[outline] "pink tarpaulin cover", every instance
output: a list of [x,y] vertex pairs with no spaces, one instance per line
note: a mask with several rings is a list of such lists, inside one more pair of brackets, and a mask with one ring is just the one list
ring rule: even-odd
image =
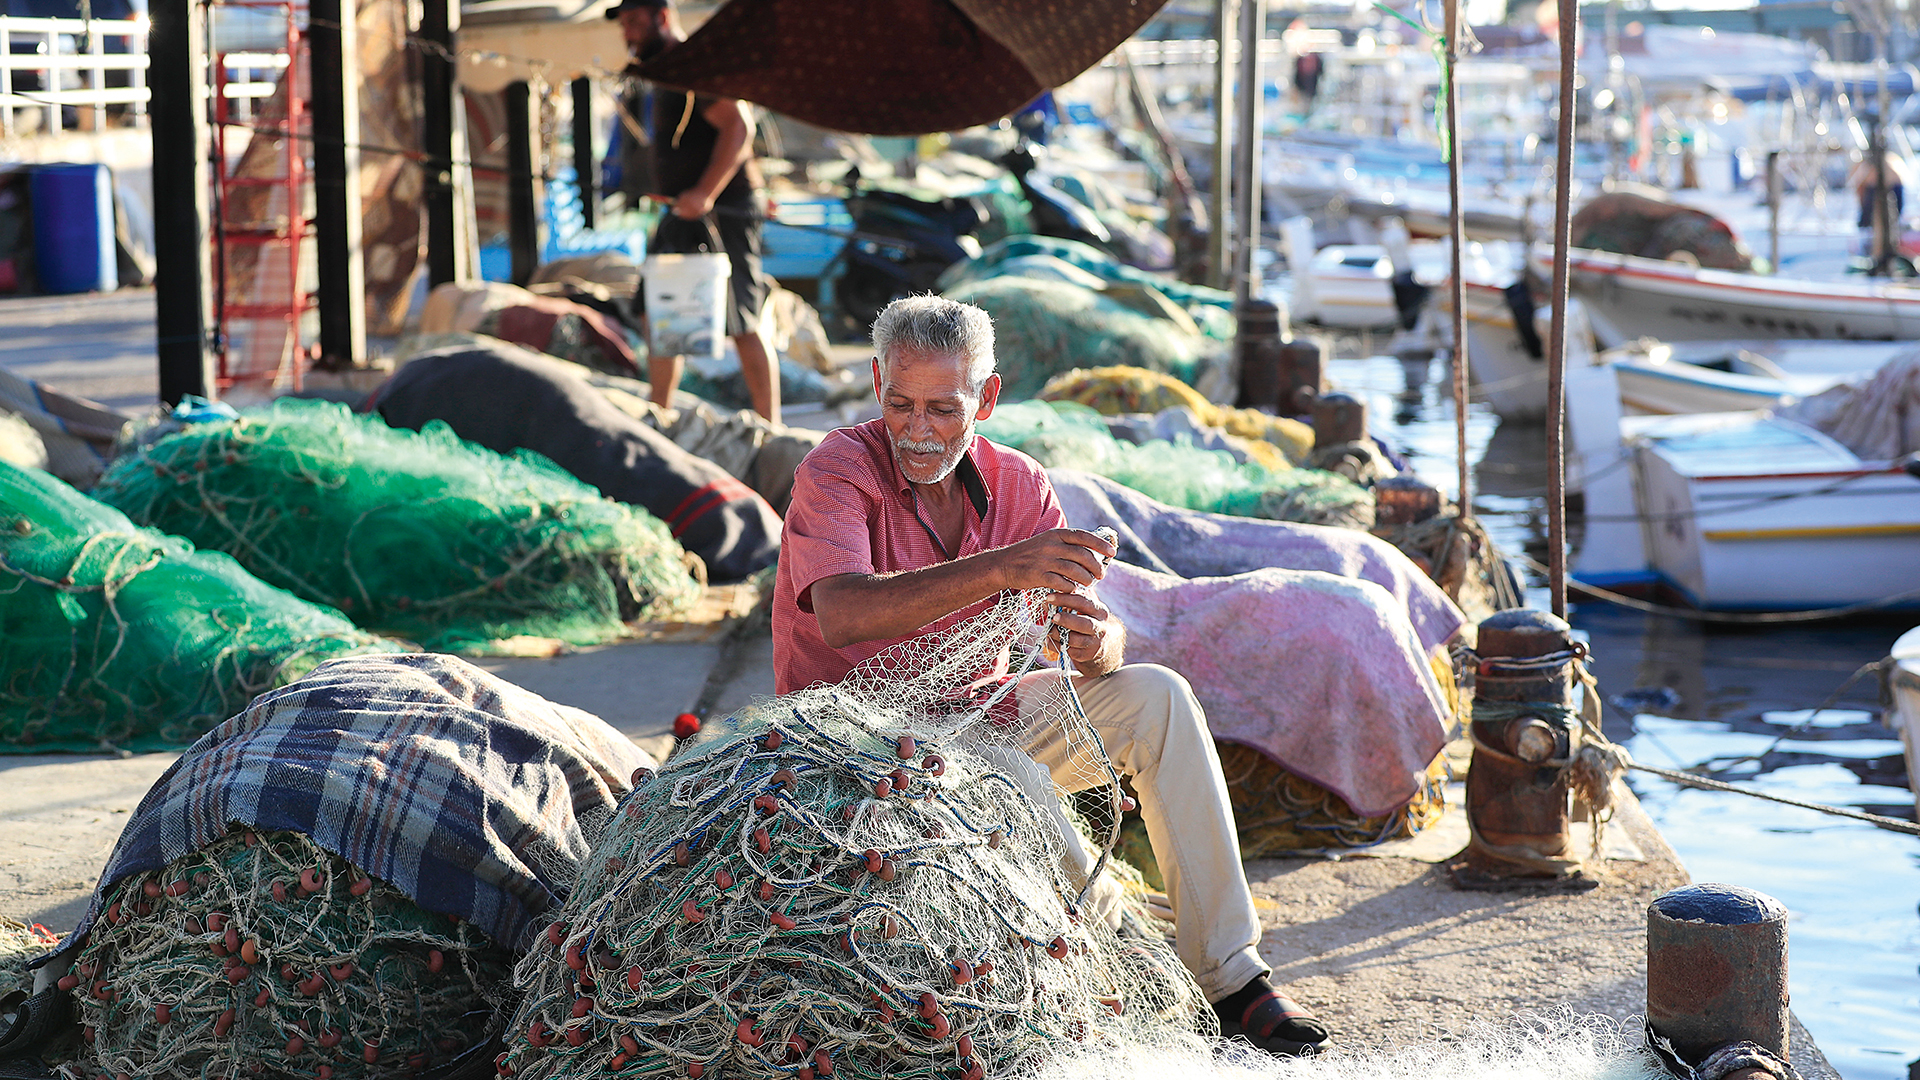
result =
[[1225,577],[1185,579],[1115,562],[1098,588],[1098,595],[1128,627],[1128,660],[1162,664],[1183,674],[1193,686],[1216,737],[1257,748],[1288,770],[1336,793],[1359,815],[1383,815],[1405,804],[1418,791],[1427,767],[1444,744],[1451,718],[1444,694],[1428,662],[1428,651],[1408,620],[1405,604],[1377,583],[1323,572],[1267,568]]

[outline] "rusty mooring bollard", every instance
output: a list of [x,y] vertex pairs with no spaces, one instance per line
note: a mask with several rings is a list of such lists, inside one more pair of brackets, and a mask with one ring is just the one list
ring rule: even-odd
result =
[[1719,1046],[1736,1040],[1757,1043],[1785,1061],[1788,1057],[1787,908],[1776,900],[1756,891],[1724,884],[1693,884],[1669,891],[1649,904],[1647,940],[1647,1018],[1650,1029],[1671,1042],[1675,1053],[1694,1065]]
[[1235,348],[1240,370],[1238,405],[1244,407],[1277,407],[1287,386],[1282,353],[1285,335],[1278,305],[1255,297],[1236,307],[1237,332]]
[[1578,744],[1577,720],[1567,711],[1572,705],[1571,665],[1576,654],[1568,623],[1546,612],[1518,609],[1497,613],[1480,624],[1471,732],[1476,742],[1466,786],[1471,839],[1464,858],[1453,863],[1455,883],[1465,889],[1548,884],[1588,889],[1598,882],[1580,871],[1578,854],[1569,850],[1569,765]]
[[1283,344],[1280,349],[1282,378],[1279,398],[1276,404],[1279,415],[1297,417],[1310,415],[1316,400],[1323,391],[1324,373],[1332,348],[1328,341],[1311,337],[1300,337]]
[[1443,497],[1438,489],[1410,475],[1402,475],[1379,479],[1374,486],[1376,504],[1375,526],[1377,530],[1384,527],[1417,524],[1437,516],[1443,508]]
[[1365,402],[1350,394],[1338,391],[1318,395],[1312,406],[1312,417],[1316,449],[1360,441],[1366,438],[1367,410]]

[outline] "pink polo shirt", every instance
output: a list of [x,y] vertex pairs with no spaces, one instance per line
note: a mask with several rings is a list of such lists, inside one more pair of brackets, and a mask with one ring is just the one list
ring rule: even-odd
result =
[[[918,510],[917,496],[898,468],[883,421],[878,419],[832,432],[799,464],[784,529],[772,613],[776,691],[784,694],[821,682],[838,682],[857,665],[906,638],[870,641],[836,650],[825,643],[813,611],[810,588],[821,579],[843,574],[872,574],[912,570],[1014,544],[1067,523],[1042,466],[1029,457],[976,436],[957,472],[970,501],[958,551],[945,552]],[[908,637],[943,629],[985,609],[995,598],[989,598],[920,629]]]

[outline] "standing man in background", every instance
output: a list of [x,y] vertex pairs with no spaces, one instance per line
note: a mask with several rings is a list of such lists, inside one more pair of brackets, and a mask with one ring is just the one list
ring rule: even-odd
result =
[[[780,391],[777,362],[758,333],[762,308],[771,288],[761,269],[761,212],[752,159],[754,124],[749,105],[741,101],[660,87],[651,94],[651,109],[643,119],[651,139],[652,166],[649,193],[671,199],[670,209],[649,243],[650,254],[725,251],[732,265],[726,330],[739,354],[744,379],[754,410],[769,421],[779,421]],[[685,40],[669,0],[621,0],[607,15],[618,21],[632,58],[643,64]],[[654,403],[667,407],[685,364],[682,356],[649,356],[648,375]]]

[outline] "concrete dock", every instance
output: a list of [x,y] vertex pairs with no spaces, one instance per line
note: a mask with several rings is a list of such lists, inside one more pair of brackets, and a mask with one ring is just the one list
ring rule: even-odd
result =
[[[1480,1023],[1561,1007],[1630,1024],[1644,1011],[1646,906],[1656,895],[1689,879],[1684,868],[1624,788],[1599,888],[1582,894],[1465,892],[1453,889],[1445,863],[1465,842],[1464,816],[1456,784],[1444,819],[1420,836],[1363,854],[1250,862],[1247,870],[1265,931],[1261,949],[1279,981],[1332,1025],[1341,1046],[1379,1048],[1434,1041]],[[129,756],[43,756],[0,758],[0,914],[62,931],[74,924],[128,815],[175,754]],[[482,658],[477,663],[550,698],[595,712],[659,757],[671,751],[673,715],[690,710],[717,717],[772,691],[771,644],[763,631],[739,633],[740,623],[726,623],[547,658]],[[1807,1080],[1838,1077],[1797,1024],[1793,1060]]]

